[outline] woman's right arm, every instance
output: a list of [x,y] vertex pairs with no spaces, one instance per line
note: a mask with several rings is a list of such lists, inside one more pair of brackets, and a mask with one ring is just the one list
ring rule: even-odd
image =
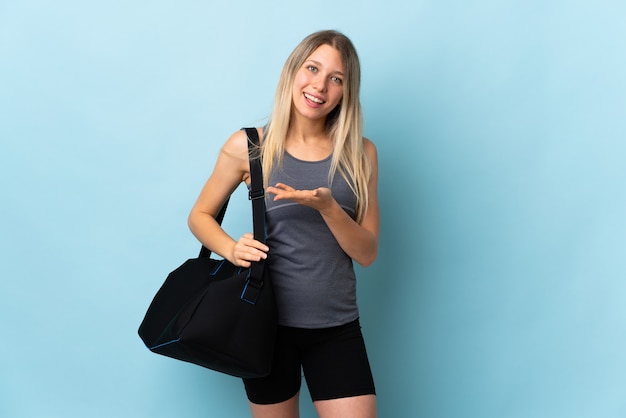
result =
[[215,219],[225,201],[241,182],[249,183],[249,164],[246,132],[238,131],[231,136],[222,147],[213,171],[203,188],[188,217],[188,224],[191,231],[205,247],[236,265],[244,267],[250,267],[250,261],[257,261],[261,258],[265,258],[268,248],[263,244],[253,239],[252,234],[246,233],[237,241],[230,237],[220,226]]

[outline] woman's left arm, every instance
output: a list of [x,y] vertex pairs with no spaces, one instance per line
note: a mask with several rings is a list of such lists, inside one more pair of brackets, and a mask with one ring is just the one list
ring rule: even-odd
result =
[[371,174],[368,184],[368,203],[367,210],[359,224],[353,220],[340,206],[332,196],[331,191],[327,188],[320,188],[313,190],[296,190],[285,184],[278,184],[273,187],[268,187],[267,192],[275,195],[275,200],[288,199],[304,205],[312,207],[318,210],[340,246],[351,258],[361,265],[367,267],[375,261],[378,251],[379,229],[379,209],[377,192],[378,172],[377,152],[373,143],[365,138],[365,150],[371,164]]

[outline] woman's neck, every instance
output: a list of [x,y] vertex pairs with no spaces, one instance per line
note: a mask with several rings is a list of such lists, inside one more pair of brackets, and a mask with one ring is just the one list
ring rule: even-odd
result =
[[294,118],[289,128],[285,142],[285,150],[294,157],[304,160],[317,161],[325,158],[332,153],[332,142],[327,133],[324,120],[316,121],[307,120],[303,121]]
[[316,119],[315,120],[304,117],[296,112],[292,112],[290,123],[287,136],[298,137],[303,139],[327,137],[326,126],[326,118]]

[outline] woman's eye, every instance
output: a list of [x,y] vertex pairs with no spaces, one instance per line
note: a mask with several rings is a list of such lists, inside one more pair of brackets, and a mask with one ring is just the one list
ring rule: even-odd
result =
[[338,77],[331,77],[331,80],[336,83],[338,84],[342,84],[342,79]]
[[310,65],[307,67],[309,71],[313,72],[317,72],[317,67]]

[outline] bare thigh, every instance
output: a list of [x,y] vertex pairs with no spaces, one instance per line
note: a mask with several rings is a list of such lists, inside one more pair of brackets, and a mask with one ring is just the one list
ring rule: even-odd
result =
[[252,418],[299,418],[299,391],[295,396],[285,401],[279,403],[266,405],[249,403],[252,416]]
[[377,418],[376,405],[376,395],[362,395],[337,399],[316,401],[314,404],[320,418]]

